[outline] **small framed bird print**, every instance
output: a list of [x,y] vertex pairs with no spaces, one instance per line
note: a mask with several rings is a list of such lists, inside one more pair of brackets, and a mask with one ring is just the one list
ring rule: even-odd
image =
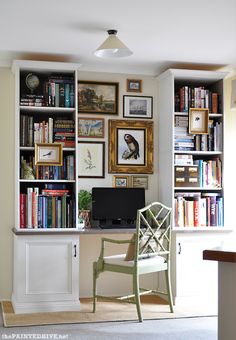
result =
[[123,117],[132,118],[141,118],[152,119],[153,115],[153,97],[149,96],[132,96],[124,95],[123,98]]
[[36,143],[35,146],[35,164],[36,166],[45,165],[58,166],[62,166],[63,164],[62,148],[62,144],[60,143]]
[[153,122],[138,120],[134,121],[130,120],[109,120],[109,172],[112,173],[139,173],[137,174],[153,173]]

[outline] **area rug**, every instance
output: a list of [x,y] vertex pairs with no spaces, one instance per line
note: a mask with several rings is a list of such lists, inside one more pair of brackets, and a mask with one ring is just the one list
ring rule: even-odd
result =
[[[59,324],[97,322],[122,321],[130,321],[134,320],[138,322],[135,304],[128,303],[119,303],[108,301],[98,301],[96,314],[92,312],[92,299],[80,299],[81,303],[81,311],[55,312],[36,313],[24,314],[15,314],[11,302],[7,301],[1,302],[2,306],[3,322],[5,327],[50,325]],[[201,311],[183,308],[175,308],[174,313],[170,313],[169,305],[162,298],[151,296],[150,297],[146,296],[142,301],[142,307],[143,319],[152,319],[175,318],[189,317],[209,315]]]

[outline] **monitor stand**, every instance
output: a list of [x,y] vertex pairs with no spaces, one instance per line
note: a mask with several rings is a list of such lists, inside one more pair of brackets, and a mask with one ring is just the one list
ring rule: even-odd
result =
[[136,227],[135,222],[134,220],[128,220],[116,219],[114,220],[100,220],[99,223],[99,227],[103,229],[120,229],[125,228],[123,229],[131,228],[133,228],[132,229]]

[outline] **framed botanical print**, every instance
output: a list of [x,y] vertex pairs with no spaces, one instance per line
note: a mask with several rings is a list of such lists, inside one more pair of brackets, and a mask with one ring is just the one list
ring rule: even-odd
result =
[[109,120],[109,172],[112,173],[116,172],[119,173],[153,173],[153,124],[152,122],[137,120],[138,121],[124,120]]
[[109,114],[118,114],[118,109],[119,87],[119,83],[115,82],[108,82],[86,81],[78,81],[78,112],[81,113]]
[[86,141],[88,142],[79,141],[78,144],[77,167],[78,165],[78,177],[85,178],[104,178],[104,165],[105,161],[104,156],[105,142],[98,142]]

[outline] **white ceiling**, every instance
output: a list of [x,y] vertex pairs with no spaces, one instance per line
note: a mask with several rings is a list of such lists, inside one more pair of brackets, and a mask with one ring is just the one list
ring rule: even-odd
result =
[[[122,0],[116,1],[110,0],[0,0],[0,65],[10,65],[13,59],[23,59],[73,61],[83,64],[81,70],[116,72],[157,75],[162,71],[170,67],[192,67],[208,69],[218,69],[226,66],[236,68],[236,0]],[[107,37],[106,29],[118,29],[118,36],[133,52],[132,56],[115,60],[101,59],[93,56],[93,52]]]

